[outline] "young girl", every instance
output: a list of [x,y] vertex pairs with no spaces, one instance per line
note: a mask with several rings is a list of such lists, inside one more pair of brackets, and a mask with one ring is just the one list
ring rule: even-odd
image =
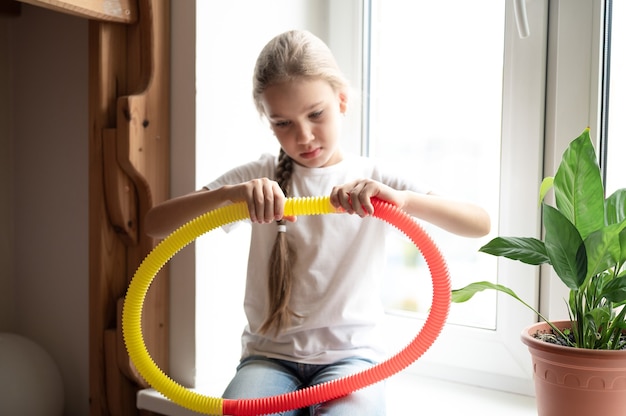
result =
[[[243,201],[248,207],[252,229],[244,306],[248,322],[243,332],[241,362],[223,397],[233,399],[273,396],[356,373],[387,357],[378,331],[383,311],[378,291],[385,255],[384,236],[389,226],[373,217],[372,197],[388,201],[411,215],[462,236],[479,237],[489,233],[491,219],[483,209],[472,204],[425,193],[411,182],[385,171],[370,159],[345,155],[339,145],[341,120],[348,107],[348,86],[327,45],[307,31],[288,31],[272,39],[259,54],[254,73],[253,98],[259,113],[267,119],[280,147],[279,156],[263,155],[260,159],[232,169],[197,192],[167,201],[151,210],[145,220],[147,232],[156,237],[164,237],[186,222],[217,207]],[[377,383],[346,397],[287,414],[292,415],[385,415],[384,383]],[[352,215],[341,214],[287,218],[282,214],[286,197],[329,195],[332,205]]]

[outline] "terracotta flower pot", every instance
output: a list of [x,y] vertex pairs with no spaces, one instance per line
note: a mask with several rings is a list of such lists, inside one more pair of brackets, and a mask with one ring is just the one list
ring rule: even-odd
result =
[[[560,346],[542,341],[533,337],[536,331],[550,333],[550,328],[546,323],[542,322],[530,326],[523,330],[521,337],[523,343],[528,346],[532,359],[538,416],[622,416],[626,415],[626,351],[592,350]],[[553,322],[559,329],[572,327],[569,321]]]

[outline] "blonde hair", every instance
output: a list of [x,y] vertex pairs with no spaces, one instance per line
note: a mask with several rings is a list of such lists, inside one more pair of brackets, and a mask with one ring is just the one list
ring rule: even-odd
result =
[[[270,86],[303,78],[326,80],[334,90],[347,94],[348,84],[327,45],[312,33],[300,30],[291,30],[278,35],[268,42],[259,55],[256,62],[253,79],[253,99],[258,113],[265,116],[262,101],[263,92]],[[266,318],[260,329],[261,334],[273,329],[277,335],[288,323],[292,317],[301,317],[290,308],[289,303],[294,278],[293,273],[293,266],[296,260],[296,253],[289,243],[286,232],[278,232],[270,259],[268,280],[269,310]],[[294,161],[281,149],[275,174],[275,179],[287,197],[291,196],[291,179]],[[284,219],[278,225],[285,225]]]

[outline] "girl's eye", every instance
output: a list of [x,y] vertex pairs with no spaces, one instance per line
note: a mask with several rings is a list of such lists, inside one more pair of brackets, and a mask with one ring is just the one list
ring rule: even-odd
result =
[[283,128],[288,126],[291,123],[288,121],[277,121],[279,122],[275,122],[274,125],[279,128]]
[[311,113],[309,117],[313,119],[316,119],[321,117],[323,113],[323,110],[322,110]]

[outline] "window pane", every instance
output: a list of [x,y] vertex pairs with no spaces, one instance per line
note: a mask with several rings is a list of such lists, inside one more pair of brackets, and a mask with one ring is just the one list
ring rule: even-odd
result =
[[[397,167],[433,192],[474,201],[489,210],[495,228],[498,220],[504,21],[504,2],[485,0],[481,1],[451,0],[445,2],[385,0],[373,4],[371,62],[370,154]],[[389,262],[390,268],[385,287],[385,302],[389,311],[415,312],[419,315],[426,314],[430,305],[430,275],[420,256],[407,240],[400,238],[390,248]],[[447,260],[454,288],[471,281],[496,279],[496,260],[478,252],[478,248],[493,236],[482,239],[465,239],[424,224],[425,228],[441,249]],[[455,305],[448,322],[495,328],[495,294],[480,294],[485,298],[470,305]]]
[[612,8],[610,66],[609,105],[609,114],[607,146],[608,152],[606,162],[607,196],[618,189],[626,187],[626,165],[620,160],[626,153],[626,119],[622,116],[626,110],[626,79],[623,75],[626,70],[626,5],[622,2],[612,2]]

